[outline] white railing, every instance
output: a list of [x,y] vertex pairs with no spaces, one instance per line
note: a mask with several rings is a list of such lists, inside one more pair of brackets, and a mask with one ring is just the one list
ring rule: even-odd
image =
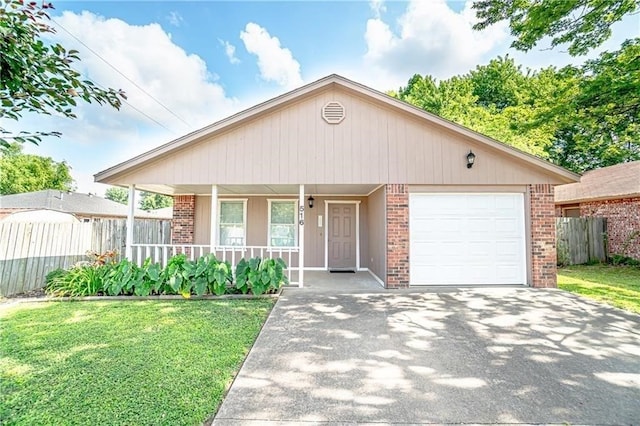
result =
[[[214,246],[213,248],[209,245],[167,244],[132,244],[132,260],[140,266],[147,258],[151,258],[152,262],[161,264],[164,267],[172,256],[182,253],[186,254],[188,259],[194,260],[202,256],[213,252],[218,260],[225,261],[229,261],[234,269],[238,262],[243,258],[247,259],[255,257],[276,259],[281,258],[286,263],[287,267],[285,271],[289,280],[290,285],[299,285],[297,277],[297,272],[299,265],[299,247],[278,247],[256,246]],[[295,278],[293,272],[296,272]]]

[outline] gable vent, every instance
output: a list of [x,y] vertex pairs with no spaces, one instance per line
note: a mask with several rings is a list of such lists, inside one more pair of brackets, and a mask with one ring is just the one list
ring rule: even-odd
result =
[[340,102],[333,101],[326,104],[322,109],[322,116],[325,121],[330,124],[337,124],[341,122],[345,117],[345,111],[344,107]]

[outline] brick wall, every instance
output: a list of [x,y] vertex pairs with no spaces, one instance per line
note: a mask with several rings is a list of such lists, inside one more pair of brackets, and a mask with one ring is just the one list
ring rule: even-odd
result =
[[387,288],[395,288],[408,287],[409,283],[409,198],[408,185],[401,184],[386,185],[386,206],[387,228],[386,247],[387,245],[387,271],[386,284]]
[[556,230],[554,196],[554,190],[552,185],[546,184],[537,184],[533,185],[529,185],[530,195],[531,233],[532,273],[532,286],[537,287],[547,288],[550,287],[557,287],[556,272]]
[[620,254],[640,260],[640,235],[632,239],[629,238],[635,233],[640,232],[640,197],[613,200],[606,200],[581,203],[580,207],[581,211],[581,216],[590,216],[603,217],[607,218],[608,250],[610,254]]
[[193,244],[194,240],[195,203],[195,195],[181,195],[179,196],[174,196],[173,211],[173,216],[171,228],[172,242],[174,244]]

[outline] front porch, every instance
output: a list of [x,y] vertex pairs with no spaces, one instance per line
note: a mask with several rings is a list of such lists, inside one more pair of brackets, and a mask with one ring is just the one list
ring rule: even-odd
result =
[[[183,252],[191,260],[212,252],[220,260],[231,262],[233,268],[243,257],[280,258],[287,264],[286,274],[292,286],[328,286],[320,279],[324,270],[349,270],[358,274],[332,274],[332,277],[351,275],[351,284],[364,275],[373,280],[374,288],[383,288],[386,274],[385,216],[386,212],[385,193],[383,185],[171,185],[130,185],[130,204],[135,205],[135,191],[140,190],[167,193],[174,196],[174,215],[172,225],[172,244],[139,244],[127,235],[127,257],[140,264],[149,257],[154,262],[165,265],[169,258]],[[339,282],[347,282],[346,276],[330,280],[333,286],[340,286]],[[311,273],[310,281],[304,278]],[[128,219],[133,223],[132,214]]]

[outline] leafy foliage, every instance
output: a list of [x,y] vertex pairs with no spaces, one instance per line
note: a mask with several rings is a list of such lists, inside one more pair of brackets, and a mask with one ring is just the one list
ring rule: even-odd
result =
[[[91,81],[82,78],[81,74],[72,67],[73,63],[80,60],[78,51],[68,50],[56,43],[45,43],[42,39],[44,35],[56,32],[49,22],[48,10],[53,8],[52,4],[44,2],[39,7],[37,1],[7,0],[0,0],[0,85],[0,119],[19,120],[25,112],[50,115],[57,114],[71,118],[76,118],[73,109],[79,100],[90,103],[107,104],[119,110],[125,96],[122,91],[101,88]],[[60,136],[59,132],[52,131],[38,132],[20,132],[13,134],[0,126],[0,146],[7,146],[13,141],[20,143],[28,142],[37,143],[45,136]]]
[[173,199],[172,197],[154,193],[146,192],[141,192],[140,197],[140,208],[147,211],[150,210],[154,210],[172,206],[173,204]]
[[575,172],[582,172],[595,168],[640,159],[640,38],[624,42],[619,51],[604,53],[580,67],[566,67],[559,70],[552,67],[536,71],[522,70],[510,57],[498,58],[463,75],[437,82],[432,76],[415,75],[393,95],[428,111],[460,124],[524,151],[552,161]]
[[3,149],[0,158],[0,195],[6,195],[50,189],[55,189],[63,191],[71,191],[74,187],[74,181],[70,173],[70,168],[65,161],[57,162],[51,158],[22,153],[22,145],[14,141]]
[[126,205],[128,202],[128,190],[124,188],[116,187],[110,187],[105,192],[105,198],[109,200],[117,202]]
[[65,296],[76,297],[94,295],[106,295],[110,296],[123,295],[145,296],[166,294],[173,295],[179,294],[186,298],[208,294],[222,295],[235,293],[239,291],[245,294],[250,291],[255,295],[276,291],[284,284],[289,283],[284,272],[286,266],[282,259],[266,259],[254,258],[248,262],[242,259],[239,265],[247,265],[246,272],[243,266],[238,268],[243,274],[239,279],[243,284],[233,285],[232,265],[227,261],[220,261],[211,253],[192,261],[184,254],[179,254],[170,258],[165,268],[147,258],[140,267],[126,258],[116,263],[114,251],[102,254],[88,253],[91,261],[81,262],[67,271],[57,270],[47,276],[46,292],[54,296]]
[[473,28],[481,30],[502,21],[508,21],[511,32],[516,38],[511,47],[524,51],[529,51],[545,37],[551,37],[551,47],[567,44],[569,53],[574,56],[586,54],[589,50],[599,46],[611,36],[611,26],[627,15],[637,12],[640,8],[640,0],[549,0],[527,1],[505,0],[480,0],[473,3],[479,21]]
[[250,291],[255,295],[260,295],[264,293],[277,291],[283,284],[288,284],[288,280],[284,272],[286,265],[282,259],[263,259],[256,257],[248,260],[242,259],[236,267],[236,288],[244,294]]

